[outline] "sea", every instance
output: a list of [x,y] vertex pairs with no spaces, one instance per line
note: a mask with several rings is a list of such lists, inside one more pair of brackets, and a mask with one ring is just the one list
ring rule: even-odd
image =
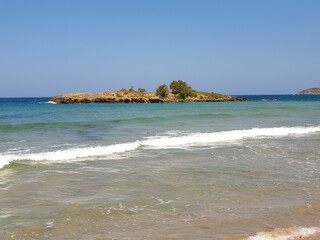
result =
[[108,240],[115,239],[190,239],[267,240],[320,239],[320,95],[260,95],[256,96],[239,96],[250,98],[247,102],[172,103],[154,104],[85,104],[63,105],[55,104],[48,98],[0,98],[0,239],[53,239]]

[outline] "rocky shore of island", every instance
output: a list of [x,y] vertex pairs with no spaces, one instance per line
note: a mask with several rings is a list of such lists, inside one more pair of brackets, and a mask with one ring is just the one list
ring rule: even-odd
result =
[[119,91],[115,92],[106,92],[94,94],[92,93],[72,93],[55,96],[49,100],[58,104],[65,104],[88,103],[162,103],[185,102],[214,102],[237,101],[246,101],[246,99],[230,96],[212,97],[205,95],[200,95],[196,97],[188,97],[184,99],[180,99],[175,94],[169,93],[166,97],[162,98],[158,96],[153,92],[144,92],[146,93],[123,91]]
[[57,96],[50,99],[50,101],[60,104],[94,103],[162,103],[185,102],[215,102],[238,101],[246,101],[249,99],[245,99],[211,92],[202,92],[194,90],[182,80],[174,81],[170,84],[171,93],[165,84],[161,85],[157,88],[156,92],[146,92],[144,89],[140,88],[138,90],[134,90],[132,86],[130,89],[122,89],[118,91],[109,91],[98,93],[70,93]]

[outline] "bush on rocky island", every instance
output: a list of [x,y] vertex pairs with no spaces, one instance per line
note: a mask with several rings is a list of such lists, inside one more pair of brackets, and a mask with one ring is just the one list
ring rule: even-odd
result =
[[173,94],[178,94],[178,97],[181,99],[185,99],[193,95],[192,90],[192,89],[185,81],[181,80],[175,80],[171,82],[170,87],[171,90]]
[[156,90],[156,95],[162,98],[166,97],[167,96],[169,92],[168,88],[166,84],[162,84],[164,85],[160,85]]

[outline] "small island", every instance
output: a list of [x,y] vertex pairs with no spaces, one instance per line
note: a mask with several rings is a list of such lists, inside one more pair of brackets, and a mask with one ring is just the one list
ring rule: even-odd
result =
[[301,91],[295,94],[298,94],[296,95],[310,94],[310,95],[315,94],[320,94],[320,88],[311,88],[309,89],[308,89]]
[[185,102],[214,102],[237,101],[247,101],[248,99],[241,98],[210,92],[212,93],[193,90],[187,83],[182,80],[173,80],[170,85],[170,90],[166,84],[161,85],[157,88],[155,92],[147,92],[142,87],[135,91],[132,86],[130,89],[122,89],[118,91],[108,91],[95,94],[91,93],[72,93],[56,96],[50,99],[50,101],[60,104],[92,103],[162,103]]

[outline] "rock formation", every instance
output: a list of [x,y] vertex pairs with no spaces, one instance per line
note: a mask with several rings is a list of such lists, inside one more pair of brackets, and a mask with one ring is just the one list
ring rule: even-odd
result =
[[119,91],[109,91],[95,94],[91,93],[72,93],[55,96],[49,100],[59,104],[65,104],[88,103],[160,103],[183,102],[213,102],[236,101],[246,101],[247,99],[238,98],[236,97],[219,94],[202,92],[195,92],[194,96],[183,99],[179,98],[177,94],[168,93],[167,97],[160,97],[155,94],[155,92],[142,92],[131,90],[123,90]]
[[301,91],[295,94],[301,95],[302,94],[320,94],[320,88],[311,88],[309,89],[308,89]]

